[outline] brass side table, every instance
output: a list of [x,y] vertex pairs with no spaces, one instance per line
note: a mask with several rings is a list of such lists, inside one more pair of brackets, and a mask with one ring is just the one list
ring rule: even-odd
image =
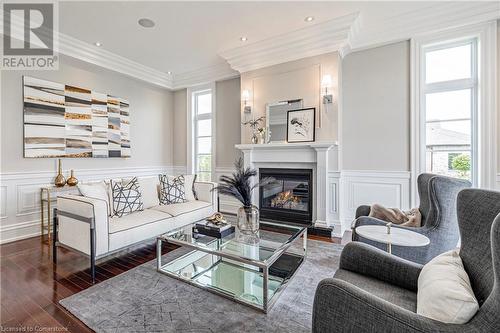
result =
[[[51,245],[52,237],[51,233],[52,229],[52,222],[51,215],[52,204],[57,200],[57,196],[61,194],[69,194],[78,193],[78,190],[75,186],[71,187],[67,185],[63,187],[50,186],[46,187],[42,187],[40,191],[41,213],[41,235],[43,235],[46,230],[49,247]],[[45,215],[47,216],[47,222],[45,225]],[[45,214],[45,208],[47,210],[47,214]],[[43,236],[42,240],[43,242]]]

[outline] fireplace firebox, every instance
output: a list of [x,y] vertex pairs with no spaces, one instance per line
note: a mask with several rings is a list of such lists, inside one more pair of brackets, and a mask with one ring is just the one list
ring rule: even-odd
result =
[[260,216],[269,220],[298,223],[305,225],[312,225],[313,192],[312,183],[313,173],[311,169],[293,169],[259,168],[259,178],[273,177],[277,182],[260,187],[259,192],[259,200]]

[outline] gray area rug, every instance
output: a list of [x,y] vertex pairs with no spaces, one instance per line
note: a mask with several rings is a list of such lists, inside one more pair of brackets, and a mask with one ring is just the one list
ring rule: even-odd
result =
[[[61,305],[96,332],[311,332],[313,299],[316,287],[320,280],[327,277],[332,277],[338,266],[340,254],[343,246],[330,243],[309,240],[306,260],[289,283],[267,315],[248,307],[169,277],[156,271],[155,260],[149,262],[60,301]],[[186,253],[183,247],[164,255],[164,263]]]

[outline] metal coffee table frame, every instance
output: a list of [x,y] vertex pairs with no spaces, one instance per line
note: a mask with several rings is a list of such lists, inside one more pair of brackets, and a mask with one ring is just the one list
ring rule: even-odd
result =
[[[261,311],[266,314],[279,297],[280,293],[284,290],[288,282],[292,278],[303,263],[307,250],[307,227],[290,226],[277,223],[267,222],[261,222],[261,226],[291,227],[300,229],[278,248],[272,251],[275,252],[267,259],[262,261],[228,253],[215,249],[205,247],[169,237],[185,227],[177,229],[164,235],[157,237],[156,249],[157,253],[157,271],[171,277],[216,294]],[[166,270],[162,267],[169,265],[186,257],[195,252],[201,252],[230,260],[239,263],[232,265],[245,269],[244,265],[250,265],[262,270],[263,286],[263,302],[262,306],[235,297],[229,292],[200,284],[194,280],[197,276],[211,269],[221,261],[217,260],[212,266],[190,278],[187,278]],[[296,268],[291,276],[284,280],[272,296],[270,300],[268,296],[269,268],[301,237],[303,237],[303,255],[300,256],[302,260]],[[193,250],[182,256],[166,263],[162,263],[161,252],[163,242],[169,243],[189,248]],[[213,241],[221,242],[220,238]]]

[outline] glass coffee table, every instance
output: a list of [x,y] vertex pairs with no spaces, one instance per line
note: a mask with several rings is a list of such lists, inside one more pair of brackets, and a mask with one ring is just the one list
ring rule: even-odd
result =
[[[157,237],[157,270],[167,275],[238,302],[260,310],[266,313],[279,296],[281,292],[303,262],[306,254],[307,236],[307,227],[260,221],[260,229],[257,236],[249,236],[240,234],[237,227],[234,233],[221,239],[208,236],[193,234],[192,229],[196,222]],[[161,251],[163,241],[188,248],[192,250],[178,258],[162,264]]]

